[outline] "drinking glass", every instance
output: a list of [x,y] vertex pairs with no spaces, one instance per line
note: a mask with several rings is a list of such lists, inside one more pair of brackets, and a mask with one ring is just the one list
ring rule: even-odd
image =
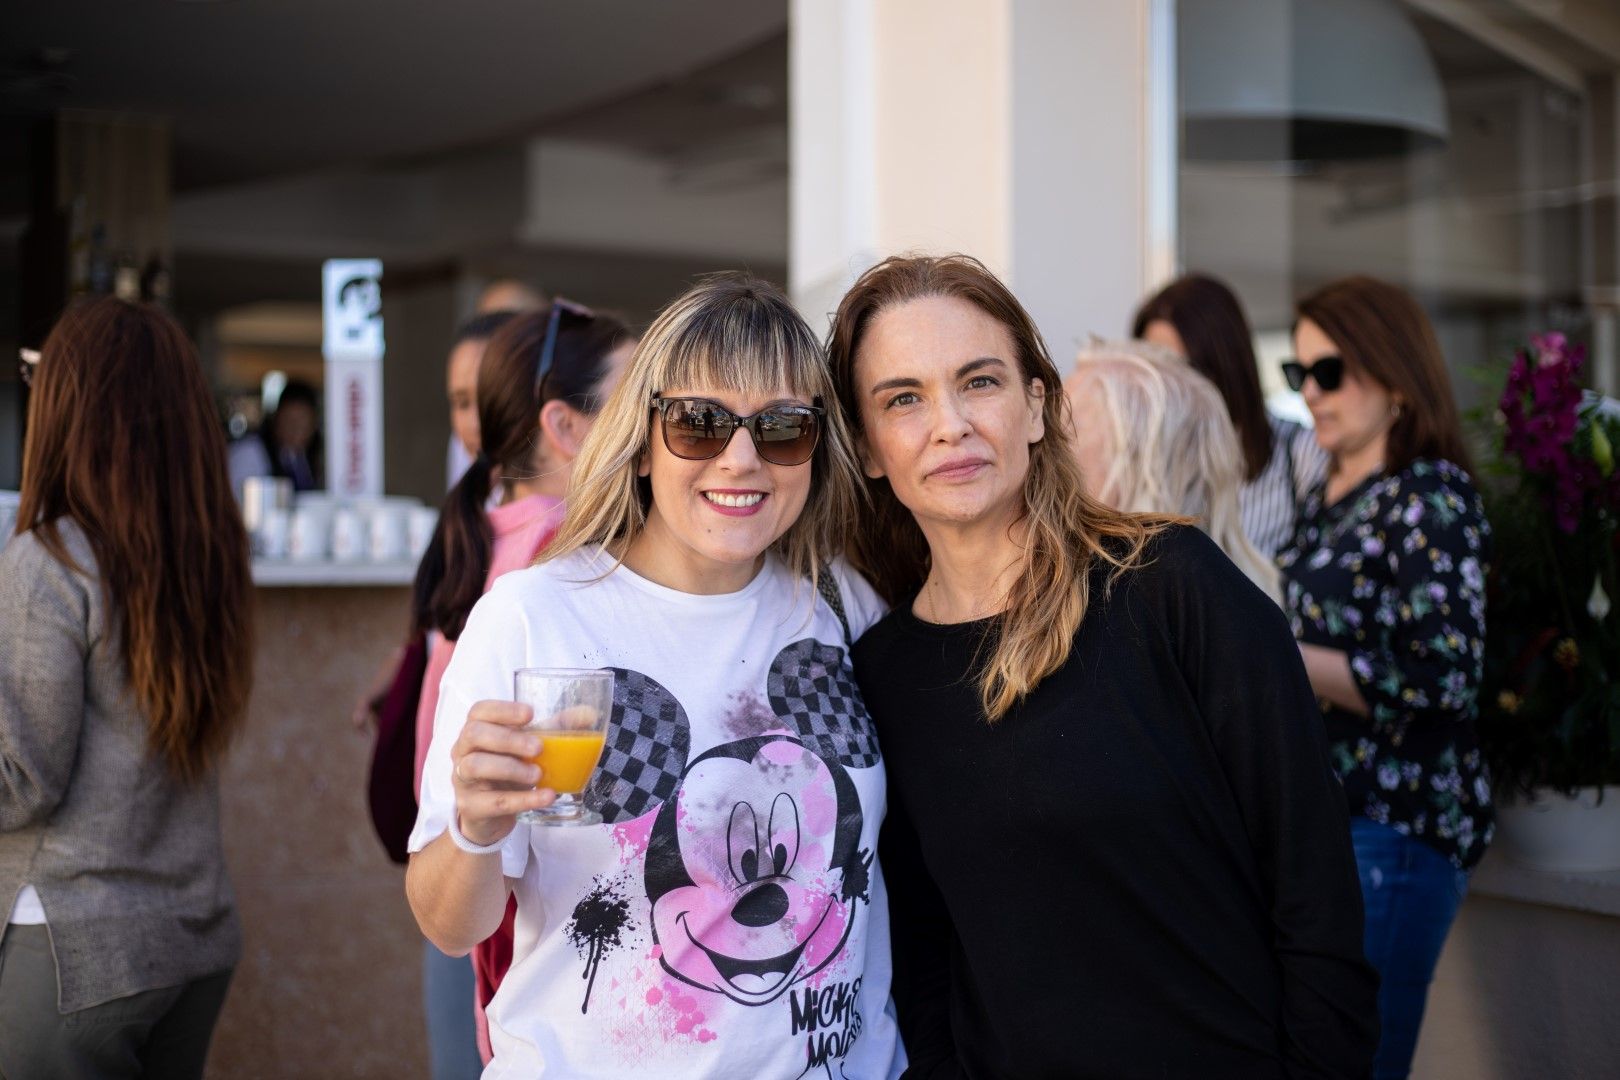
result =
[[603,749],[613,698],[613,672],[599,669],[527,668],[514,672],[514,700],[532,707],[534,719],[522,730],[540,736],[543,748],[531,761],[542,770],[537,786],[556,791],[557,799],[550,807],[519,813],[518,820],[530,825],[565,826],[599,824],[601,816],[585,807],[584,794]]

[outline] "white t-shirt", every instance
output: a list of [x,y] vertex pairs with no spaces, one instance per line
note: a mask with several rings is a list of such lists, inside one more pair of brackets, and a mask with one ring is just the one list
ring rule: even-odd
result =
[[[658,585],[621,566],[597,581],[612,560],[594,548],[501,577],[474,608],[443,681],[410,850],[417,851],[446,830],[453,810],[449,750],[475,701],[512,698],[514,670],[531,666],[615,669],[614,707],[605,749],[586,802],[604,816],[601,826],[515,828],[500,851],[505,875],[515,880],[517,907],[513,963],[488,1011],[494,1059],[484,1077],[839,1077],[885,1080],[905,1065],[891,1003],[887,897],[875,854],[886,798],[884,771],[869,717],[855,685],[839,620],[807,581],[796,581],[774,556],[743,590],[725,595],[690,595]],[[866,582],[841,563],[835,570],[853,635],[882,615],[882,604]]]

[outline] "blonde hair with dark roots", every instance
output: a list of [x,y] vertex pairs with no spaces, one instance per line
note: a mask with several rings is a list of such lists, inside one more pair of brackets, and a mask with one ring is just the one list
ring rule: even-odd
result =
[[[1043,383],[1044,438],[1031,446],[1021,522],[1022,565],[1008,594],[998,634],[978,674],[981,704],[990,723],[998,721],[1067,660],[1091,599],[1090,571],[1100,563],[1111,568],[1105,583],[1110,589],[1121,574],[1145,563],[1148,541],[1173,518],[1117,512],[1086,496],[1069,435],[1068,406],[1059,374],[1034,323],[1007,287],[976,259],[958,254],[943,256],[892,256],[863,273],[841,301],[830,333],[828,351],[841,402],[859,436],[860,414],[854,367],[862,338],[876,316],[888,308],[928,297],[954,297],[970,303],[1009,329],[1026,389],[1035,378]],[[886,480],[867,480],[867,493],[874,507],[873,521],[852,534],[849,556],[892,606],[907,601],[922,586],[930,565],[930,552],[922,531]]]
[[839,552],[856,519],[860,489],[850,433],[836,401],[834,384],[820,342],[777,287],[746,275],[708,276],[662,310],[639,342],[615,391],[602,407],[575,463],[565,519],[538,562],[558,558],[591,544],[601,544],[621,561],[629,543],[645,526],[651,487],[637,472],[654,432],[651,394],[672,388],[763,397],[786,391],[820,402],[826,412],[823,434],[807,467],[814,469],[807,503],[796,521],[772,546],[794,575],[814,581],[820,568]]
[[1080,403],[1079,394],[1097,395],[1097,419],[1107,438],[1109,467],[1105,477],[1094,477],[1092,490],[1122,511],[1178,514],[1196,523],[1253,583],[1275,600],[1279,599],[1278,570],[1250,541],[1242,528],[1239,493],[1244,479],[1242,449],[1218,387],[1177,355],[1143,341],[1094,342],[1078,352],[1075,369],[1064,385],[1073,405]]

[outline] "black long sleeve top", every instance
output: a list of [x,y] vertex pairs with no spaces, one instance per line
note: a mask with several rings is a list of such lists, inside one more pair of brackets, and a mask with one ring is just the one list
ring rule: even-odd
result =
[[871,629],[854,648],[857,677],[879,732],[889,776],[890,810],[881,850],[891,898],[896,1000],[914,1077],[1225,1078],[1367,1076],[1377,1042],[1376,976],[1362,956],[1362,909],[1343,796],[1329,766],[1316,705],[1285,617],[1200,531],[1182,526],[1153,540],[1150,563],[1121,577],[1109,593],[1101,570],[1094,571],[1092,600],[1067,662],[998,723],[988,724],[978,701],[975,673],[997,620],[937,627],[917,619],[905,604]]

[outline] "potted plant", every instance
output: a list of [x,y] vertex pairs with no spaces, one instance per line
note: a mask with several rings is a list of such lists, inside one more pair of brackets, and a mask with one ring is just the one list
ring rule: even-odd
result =
[[1620,475],[1615,459],[1620,447],[1620,415],[1579,385],[1585,351],[1557,333],[1535,336],[1512,360],[1479,480],[1493,534],[1493,568],[1488,586],[1486,656],[1480,720],[1481,738],[1500,798],[1498,838],[1511,857],[1536,868],[1575,871],[1620,869],[1620,615],[1612,598],[1620,594]]

